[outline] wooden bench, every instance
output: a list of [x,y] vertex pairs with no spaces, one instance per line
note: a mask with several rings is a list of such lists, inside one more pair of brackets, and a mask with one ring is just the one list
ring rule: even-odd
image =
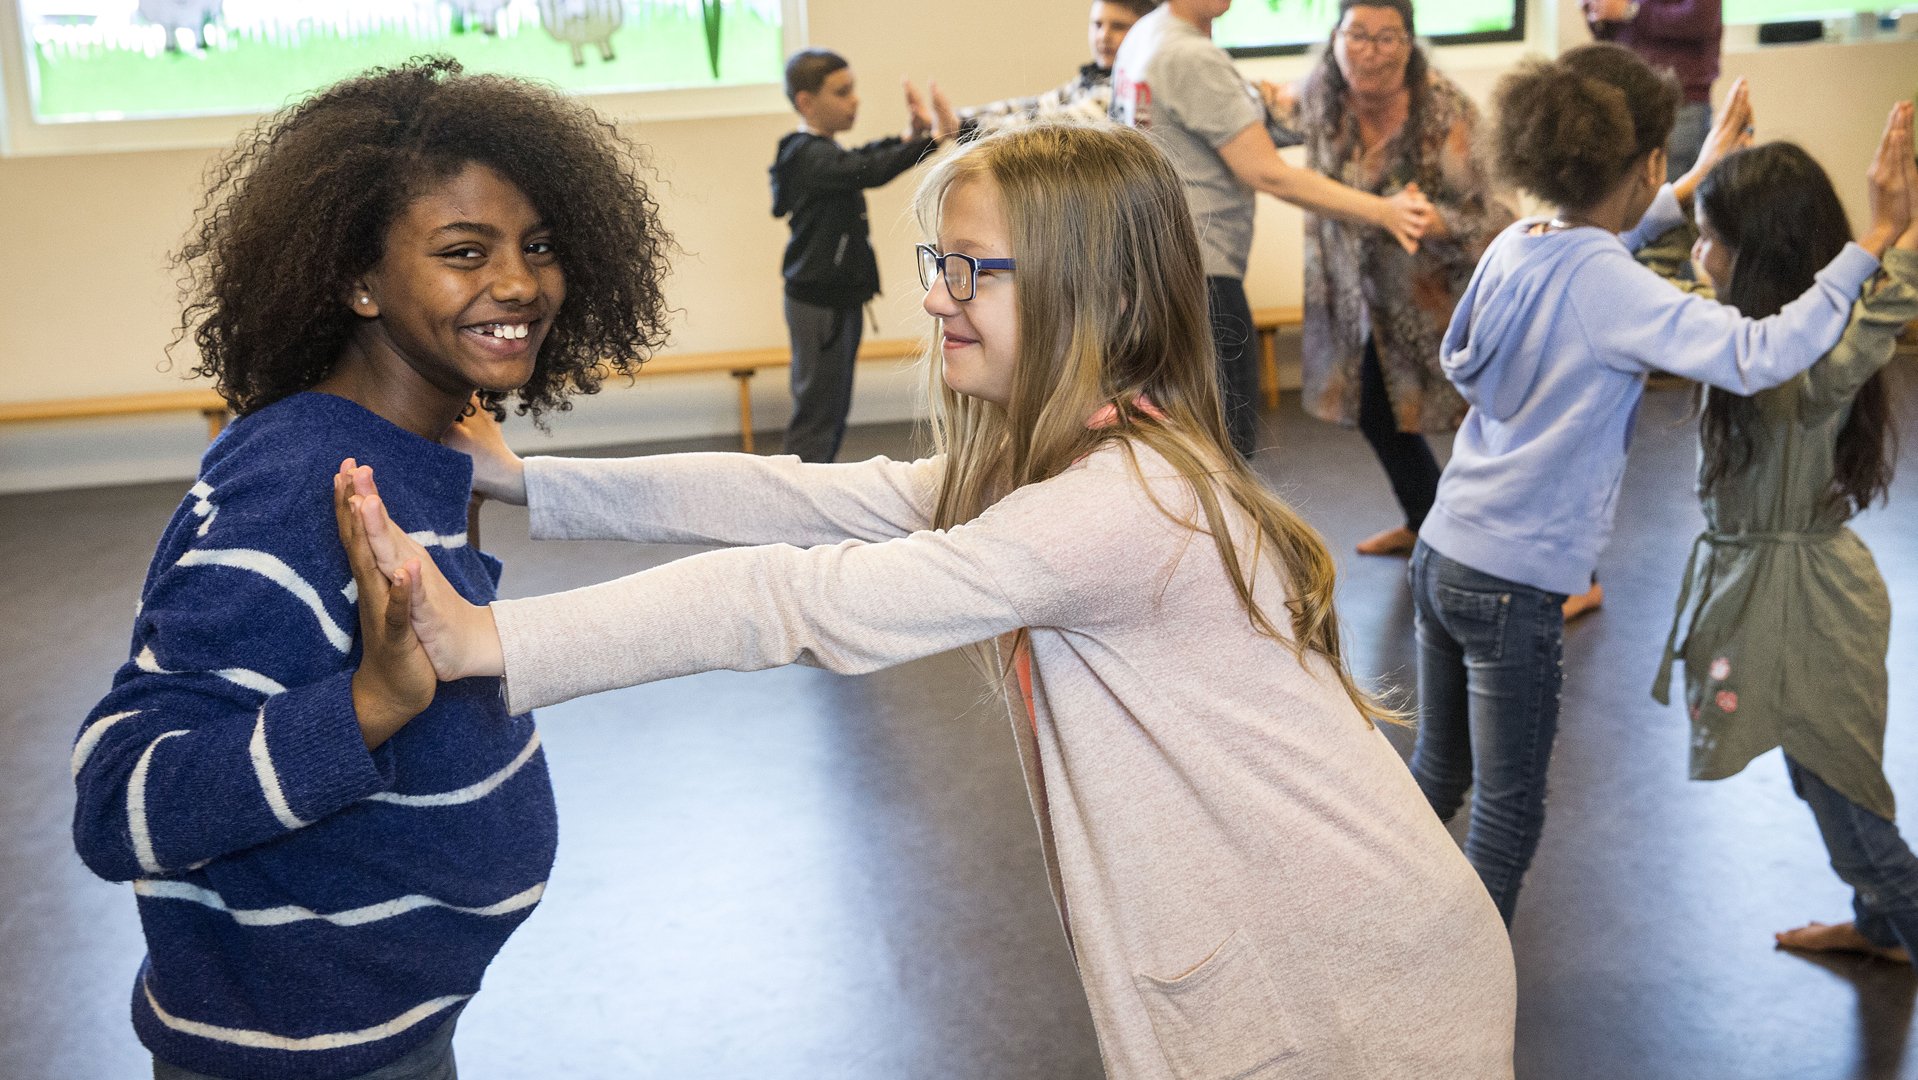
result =
[[[781,347],[689,354],[667,354],[648,359],[640,369],[639,377],[688,374],[723,371],[733,377],[737,385],[741,447],[744,452],[754,452],[755,447],[751,393],[751,380],[758,371],[770,368],[788,368],[790,353],[787,347]],[[857,357],[858,361],[881,360],[899,360],[916,357],[924,347],[921,339],[879,339],[862,341]]]
[[173,412],[198,412],[207,420],[209,440],[218,435],[230,416],[225,401],[210,388],[200,388],[137,394],[0,403],[0,423],[20,423]]
[[[197,412],[206,420],[209,439],[218,435],[231,416],[224,401],[211,388],[197,388],[134,394],[0,403],[0,424],[39,422],[177,412]],[[750,381],[759,371],[789,366],[789,349],[782,347],[659,355],[645,362],[638,377],[726,372],[737,384],[741,447],[749,453],[755,449]],[[1266,409],[1277,408],[1279,392],[1276,353],[1276,332],[1302,324],[1302,308],[1294,306],[1259,309],[1253,316],[1259,340],[1262,390]],[[903,360],[918,356],[924,345],[920,339],[877,339],[863,342],[858,360]]]
[[[225,401],[209,387],[171,391],[0,403],[0,424],[44,422],[178,412],[200,412],[207,424],[209,440],[218,435],[231,416]],[[737,382],[742,450],[754,451],[751,391],[751,380],[759,370],[788,367],[789,351],[783,347],[657,356],[643,363],[639,377],[725,372]],[[923,343],[912,339],[882,339],[863,342],[858,360],[905,359],[918,355]]]
[[1268,411],[1276,410],[1279,404],[1280,390],[1276,351],[1276,341],[1279,330],[1300,328],[1303,323],[1303,308],[1297,305],[1262,308],[1253,312],[1254,328],[1259,340],[1260,356],[1260,384],[1264,409]]

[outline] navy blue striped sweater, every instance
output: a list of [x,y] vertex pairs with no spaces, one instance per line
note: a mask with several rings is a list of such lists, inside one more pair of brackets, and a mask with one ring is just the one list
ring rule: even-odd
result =
[[74,744],[75,844],[89,868],[111,881],[132,881],[149,950],[132,990],[133,1022],[142,1041],[161,1060],[218,1077],[335,1080],[378,1068],[418,1046],[478,989],[486,966],[541,896],[553,859],[557,825],[549,779],[531,715],[507,716],[496,679],[473,679],[441,686],[432,705],[376,751],[365,749],[350,698],[350,679],[360,656],[353,580],[336,536],[330,478],[347,455],[374,467],[394,522],[421,541],[454,585],[475,603],[494,598],[500,564],[465,542],[471,465],[464,455],[412,434],[344,399],[309,391],[237,420],[207,451],[198,481],[171,520],[146,578],[128,659]]

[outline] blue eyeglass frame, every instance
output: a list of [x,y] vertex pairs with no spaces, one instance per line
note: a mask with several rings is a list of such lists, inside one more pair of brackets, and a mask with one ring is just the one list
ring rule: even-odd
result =
[[[931,290],[932,282],[927,271],[927,256],[939,276],[946,281],[949,293],[955,302],[967,302],[975,297],[979,271],[984,270],[1012,271],[1016,269],[1016,260],[1009,258],[983,259],[960,253],[941,253],[930,245],[921,243],[915,246],[916,260],[923,289]],[[971,287],[964,296],[960,296],[952,287],[950,279],[946,277],[945,265],[948,259],[957,259],[968,265],[970,272],[968,280]]]

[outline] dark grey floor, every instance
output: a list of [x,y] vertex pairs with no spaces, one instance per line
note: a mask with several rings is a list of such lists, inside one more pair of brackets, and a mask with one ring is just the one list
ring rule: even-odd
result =
[[[1099,1075],[1088,1016],[1056,926],[1004,721],[965,662],[950,655],[855,679],[803,669],[706,675],[599,696],[544,711],[541,718],[562,812],[562,847],[546,901],[499,958],[461,1025],[459,1051],[465,1080],[516,1078],[1090,1078]],[[1773,753],[1735,779],[1705,785],[1685,780],[1686,724],[1646,695],[1697,513],[1689,497],[1690,437],[1678,391],[1650,394],[1603,574],[1609,604],[1568,633],[1564,719],[1552,773],[1551,819],[1514,928],[1520,976],[1519,1075],[1525,1079],[1918,1077],[1910,1050],[1915,981],[1910,970],[1858,959],[1816,961],[1772,951],[1770,932],[1811,918],[1844,919],[1847,900]],[[147,1061],[128,1027],[126,999],[142,948],[129,890],[90,878],[68,847],[70,738],[124,653],[134,598],[154,541],[185,484],[0,497],[0,1080],[110,1080],[143,1076]],[[1294,398],[1268,420],[1261,468],[1326,534],[1345,566],[1340,605],[1357,669],[1402,679],[1411,656],[1403,561],[1349,556],[1353,542],[1391,521],[1386,484],[1358,435],[1302,418]],[[1857,524],[1889,579],[1895,612],[1889,773],[1898,791],[1918,798],[1918,624],[1918,464],[1911,464],[1891,503]],[[486,544],[508,562],[507,590],[523,595],[603,579],[671,557],[676,550],[526,542],[522,511],[488,509]],[[856,430],[846,456],[907,452],[905,427]]]

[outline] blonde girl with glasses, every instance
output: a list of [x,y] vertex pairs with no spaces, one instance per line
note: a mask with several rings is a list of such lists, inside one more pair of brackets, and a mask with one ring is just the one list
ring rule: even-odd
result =
[[731,453],[616,460],[516,459],[485,424],[468,441],[483,489],[529,506],[536,536],[733,545],[626,578],[563,594],[475,607],[449,592],[385,513],[369,470],[343,467],[343,542],[404,579],[420,574],[410,621],[441,679],[502,674],[514,710],[691,672],[804,663],[855,674],[966,646],[982,651],[1004,692],[1062,922],[1086,992],[1110,1078],[1440,1076],[1511,1077],[1515,987],[1510,947],[1492,904],[1376,724],[1397,717],[1356,685],[1340,654],[1331,559],[1316,533],[1259,483],[1230,446],[1213,369],[1199,247],[1175,171],[1141,134],[1113,128],[1042,126],[991,136],[942,164],[919,191],[936,346],[931,348],[933,456],[822,466]]

